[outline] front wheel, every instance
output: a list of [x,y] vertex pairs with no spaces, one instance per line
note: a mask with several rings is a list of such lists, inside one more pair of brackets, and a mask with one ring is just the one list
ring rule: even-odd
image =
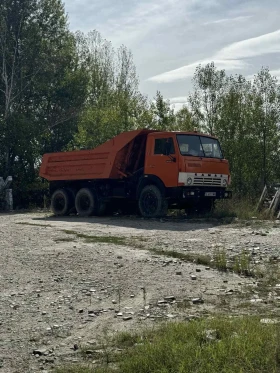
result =
[[138,204],[140,212],[143,217],[152,218],[162,217],[166,215],[168,210],[168,205],[166,200],[163,196],[160,190],[157,186],[153,185],[146,185],[141,192]]

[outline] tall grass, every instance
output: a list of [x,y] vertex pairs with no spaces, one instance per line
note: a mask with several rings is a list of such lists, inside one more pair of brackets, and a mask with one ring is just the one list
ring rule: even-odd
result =
[[279,328],[278,324],[262,324],[258,318],[253,317],[237,318],[216,318],[180,323],[169,323],[161,326],[157,329],[144,332],[138,340],[133,333],[130,338],[127,334],[123,344],[123,337],[115,340],[117,348],[126,346],[113,368],[109,366],[82,370],[81,366],[75,370],[57,370],[57,373],[108,373],[212,373],[250,373],[279,372],[280,368],[279,353],[280,349]]
[[225,200],[217,201],[215,205],[215,209],[212,216],[219,218],[223,218],[234,217],[238,218],[242,220],[249,220],[253,217],[262,220],[271,218],[271,216],[264,210],[257,211],[256,206],[257,208],[257,202],[249,199],[237,199]]

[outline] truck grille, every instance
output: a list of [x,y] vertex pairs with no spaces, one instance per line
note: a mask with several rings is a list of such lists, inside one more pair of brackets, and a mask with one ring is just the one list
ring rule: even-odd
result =
[[196,186],[202,186],[200,185],[209,186],[221,186],[222,180],[222,178],[221,177],[217,177],[199,176],[195,176],[194,178],[193,185]]

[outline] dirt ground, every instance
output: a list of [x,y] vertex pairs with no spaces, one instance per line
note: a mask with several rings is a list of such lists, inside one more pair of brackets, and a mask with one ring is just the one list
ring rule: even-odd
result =
[[[163,320],[187,320],[217,313],[245,314],[255,312],[277,316],[279,305],[278,289],[280,284],[269,284],[271,290],[262,293],[256,277],[242,276],[231,272],[223,273],[212,267],[218,252],[223,253],[228,261],[246,250],[250,257],[250,264],[265,272],[277,273],[280,237],[280,224],[276,222],[236,222],[229,224],[181,219],[146,220],[139,217],[94,217],[85,219],[76,217],[58,218],[52,217],[48,211],[24,214],[0,214],[0,372],[52,372],[54,368],[62,364],[79,361],[81,348],[91,350],[104,335],[123,330],[133,330],[153,325]],[[207,255],[213,260],[208,263],[198,264],[186,259],[191,255],[195,258]],[[174,253],[183,254],[178,259]],[[167,251],[163,256],[160,250]]]

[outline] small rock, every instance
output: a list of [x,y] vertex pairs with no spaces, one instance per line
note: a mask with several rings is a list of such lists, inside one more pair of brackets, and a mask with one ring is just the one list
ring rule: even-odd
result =
[[127,321],[132,319],[132,316],[127,316],[122,318],[124,319],[122,320]]
[[201,269],[200,268],[196,268],[196,272],[201,272]]
[[275,324],[279,323],[279,321],[275,319],[261,319],[260,322],[266,324]]
[[197,278],[195,275],[191,275],[191,279],[194,280],[198,279]]
[[176,271],[176,275],[182,275],[182,272],[180,271]]
[[34,349],[33,352],[34,355],[43,356],[49,355],[48,354],[48,350],[46,349]]
[[203,304],[204,302],[205,301],[201,298],[193,298],[192,301],[193,304]]
[[167,296],[163,298],[165,299],[163,300],[168,301],[174,301],[176,299],[175,296]]
[[172,314],[167,314],[166,316],[169,318],[175,318],[176,316]]

